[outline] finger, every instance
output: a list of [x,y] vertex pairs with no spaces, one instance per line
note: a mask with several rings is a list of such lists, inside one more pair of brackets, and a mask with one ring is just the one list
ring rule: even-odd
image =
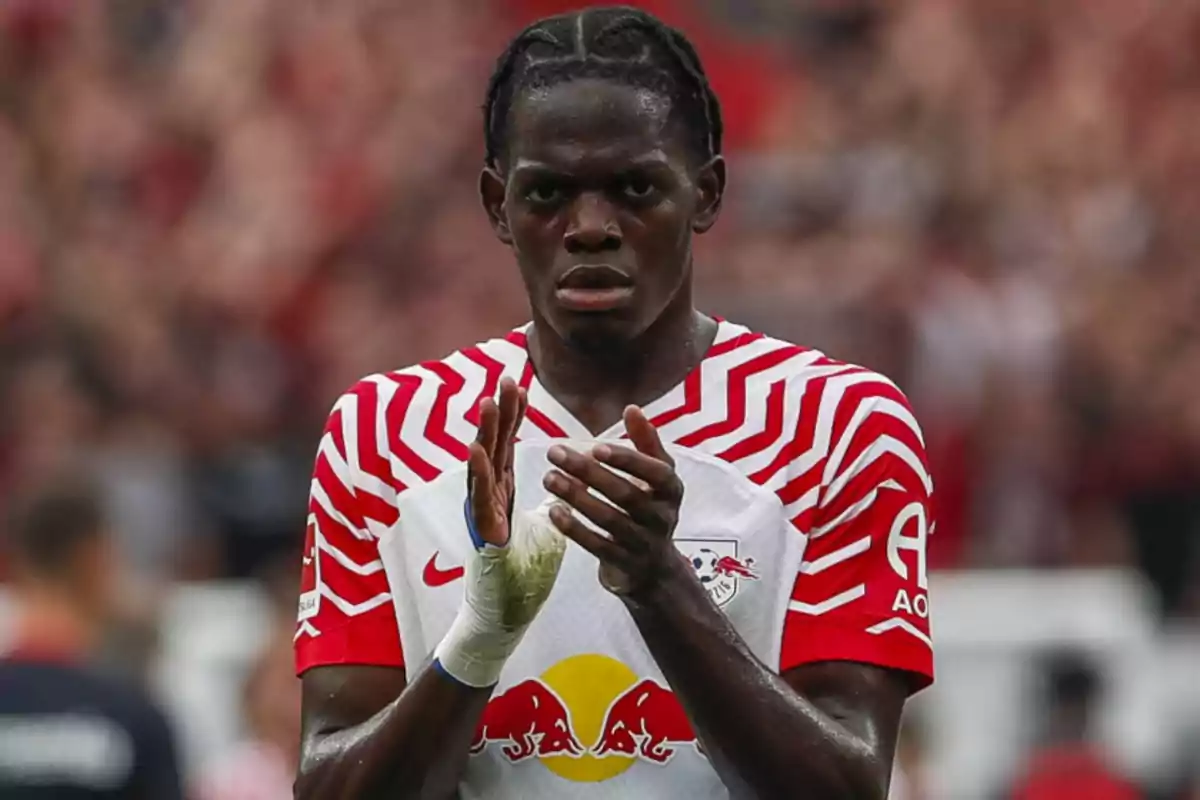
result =
[[674,462],[662,443],[657,430],[639,407],[630,405],[626,408],[623,415],[625,426],[631,441],[640,452],[664,462],[673,467]]
[[512,435],[514,430],[513,425],[520,404],[519,391],[515,382],[510,378],[505,378],[500,382],[499,393],[499,416],[497,430],[497,437],[491,454],[493,467],[498,470],[503,468],[508,461]]
[[602,463],[642,481],[651,488],[655,495],[663,499],[678,500],[682,498],[682,484],[670,463],[626,447],[603,444],[592,449],[592,454],[596,460]]
[[489,458],[494,451],[499,417],[499,411],[495,401],[490,398],[485,398],[480,401],[480,420],[476,440],[483,448],[484,452]]
[[[475,534],[481,539],[497,546],[503,546],[504,542],[492,541],[488,535],[498,530],[492,519],[493,511],[492,500],[495,488],[495,478],[490,460],[481,443],[475,442],[469,446],[468,466],[469,484],[469,502],[475,528]],[[482,546],[482,541],[475,540],[476,547]]]
[[577,479],[557,470],[551,470],[544,479],[545,488],[567,503],[569,507],[611,535],[614,546],[631,551],[643,551],[648,549],[649,544],[639,532],[635,522],[624,512],[590,493],[586,485]]
[[526,390],[522,388],[518,390],[518,406],[509,437],[503,469],[506,473],[511,474],[515,457],[516,437],[521,426],[528,406],[528,396]]
[[560,532],[602,561],[620,565],[628,562],[621,550],[613,541],[590,529],[574,516],[569,509],[560,504],[555,504],[549,511],[551,521]]
[[631,516],[637,518],[644,513],[651,500],[645,485],[640,486],[614,472],[591,456],[579,453],[558,444],[548,451],[548,460],[564,472],[597,491]]

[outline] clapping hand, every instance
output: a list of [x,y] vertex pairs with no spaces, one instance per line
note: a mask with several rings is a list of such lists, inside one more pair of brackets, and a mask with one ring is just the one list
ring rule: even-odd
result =
[[480,421],[476,439],[470,446],[468,464],[468,494],[474,532],[481,539],[475,543],[477,547],[485,543],[498,547],[504,547],[509,540],[511,515],[515,489],[513,469],[514,457],[514,437],[521,424],[528,403],[526,393],[513,380],[505,378],[500,384],[498,402],[486,397],[480,404]]
[[503,668],[551,592],[565,553],[566,542],[554,529],[544,509],[527,512],[515,508],[515,437],[527,405],[525,394],[510,378],[501,382],[498,402],[487,398],[481,402],[479,431],[469,451],[467,499],[463,511],[473,547],[466,559],[463,602],[447,634],[435,649],[435,662],[443,672],[463,684],[476,687],[494,686]]
[[[545,487],[564,502],[551,507],[550,516],[558,530],[598,558],[601,585],[618,596],[636,598],[654,587],[658,580],[680,557],[672,541],[685,488],[674,469],[674,461],[662,445],[657,431],[639,408],[631,406],[624,413],[625,426],[634,448],[601,443],[585,454],[557,444],[550,449],[548,458],[555,467],[544,478]],[[592,522],[603,534],[587,526],[575,513]]]

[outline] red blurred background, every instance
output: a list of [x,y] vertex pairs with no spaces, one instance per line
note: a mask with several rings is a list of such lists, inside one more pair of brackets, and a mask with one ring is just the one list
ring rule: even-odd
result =
[[[300,541],[312,454],[328,406],[356,377],[440,354],[524,321],[524,297],[507,253],[492,240],[474,194],[482,152],[479,108],[493,58],[524,21],[581,5],[557,0],[346,0],[337,3],[282,0],[9,0],[0,3],[0,504],[66,468],[85,465],[100,476],[134,597],[158,597],[179,583],[291,575]],[[726,110],[732,181],[725,219],[700,247],[699,292],[708,310],[886,372],[908,392],[926,429],[941,505],[932,558],[940,570],[1115,570],[1148,586],[1155,625],[1194,632],[1200,613],[1200,66],[1200,3],[1190,0],[908,0],[899,4],[858,0],[647,0],[638,4],[685,28],[697,44]]]

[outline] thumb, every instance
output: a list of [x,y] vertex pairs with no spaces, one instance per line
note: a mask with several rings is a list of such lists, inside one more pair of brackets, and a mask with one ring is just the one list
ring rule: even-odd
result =
[[631,441],[639,452],[669,464],[673,465],[673,460],[666,450],[662,443],[657,430],[645,415],[641,408],[634,406],[630,406],[625,409],[624,416],[625,427]]

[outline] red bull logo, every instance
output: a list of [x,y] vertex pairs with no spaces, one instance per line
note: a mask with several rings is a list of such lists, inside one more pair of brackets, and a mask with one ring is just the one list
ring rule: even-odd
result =
[[537,678],[527,679],[499,693],[487,706],[470,750],[478,754],[492,744],[502,756],[515,764],[535,757],[556,775],[577,782],[598,782],[618,776],[639,761],[664,766],[683,748],[700,749],[695,734],[678,698],[664,686],[652,679],[641,679],[620,661],[602,655],[586,654],[564,659]]
[[699,745],[692,727],[675,694],[650,679],[639,681],[632,689],[616,698],[608,709],[600,738],[593,750],[598,756],[614,753],[630,756],[637,755],[656,764],[666,764],[680,745]]
[[536,754],[542,757],[563,754],[577,757],[585,751],[574,735],[568,708],[555,692],[535,678],[518,683],[491,701],[486,708],[471,747],[471,753],[480,752],[488,742],[503,742],[501,751],[510,761],[519,762]]
[[734,556],[720,556],[716,562],[714,568],[717,575],[725,577],[734,577],[752,580],[758,580],[758,574],[752,569],[753,563],[752,559],[741,560]]

